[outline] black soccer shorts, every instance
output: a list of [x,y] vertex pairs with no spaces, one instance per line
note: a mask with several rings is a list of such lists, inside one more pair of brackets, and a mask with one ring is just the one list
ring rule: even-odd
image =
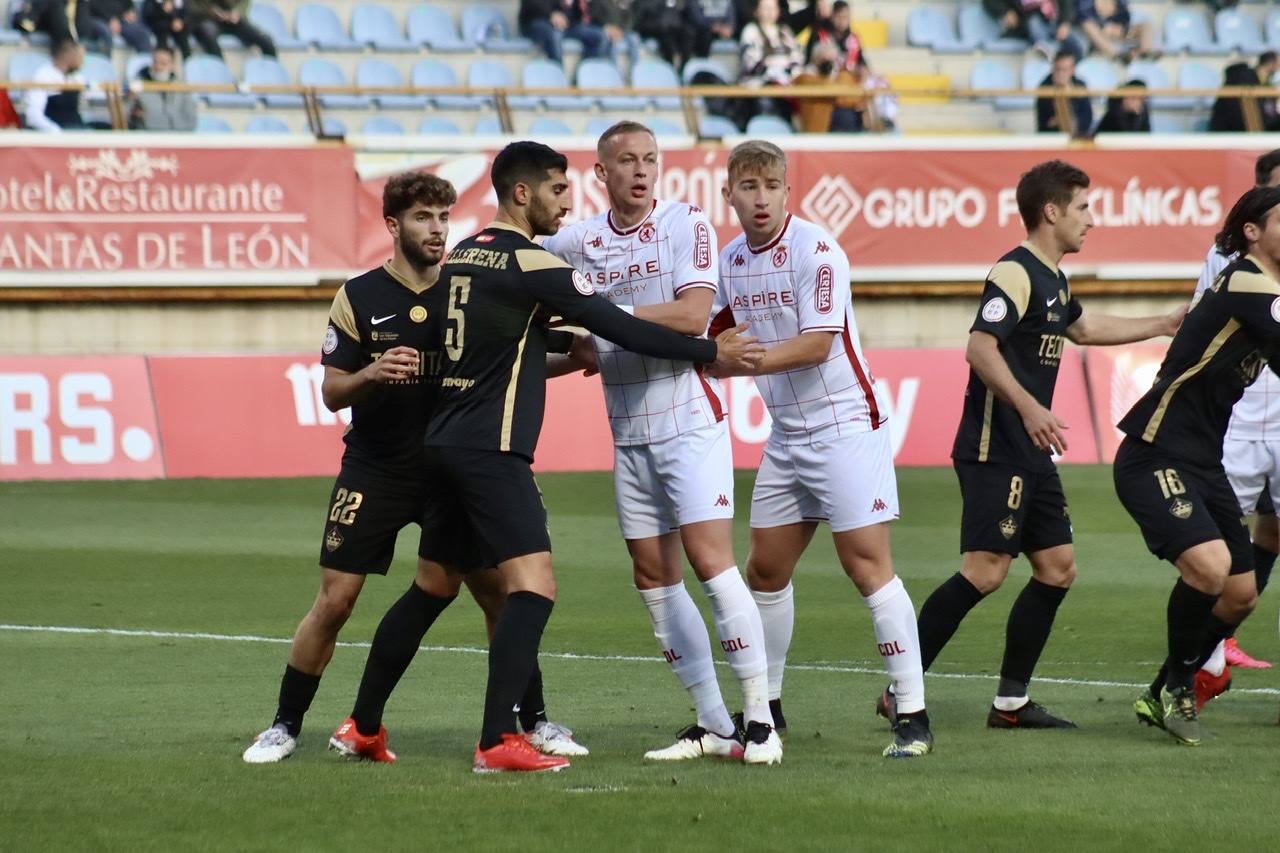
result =
[[1187,549],[1207,541],[1224,540],[1232,560],[1231,575],[1253,571],[1254,565],[1248,526],[1223,468],[1205,469],[1176,458],[1145,442],[1126,437],[1118,448],[1113,468],[1114,483],[1119,500],[1139,526],[1148,549],[1159,558],[1173,562]]
[[[551,550],[546,509],[528,461],[520,455],[497,451],[428,446],[425,450],[427,493],[423,516],[424,558],[463,570],[482,566],[493,566],[515,557]],[[459,558],[474,565],[456,565]]]
[[418,471],[408,472],[406,477],[390,477],[345,462],[332,490],[328,505],[319,562],[322,567],[355,574],[386,574],[393,559],[397,536],[404,527],[421,522],[423,499],[422,481]]
[[959,481],[962,499],[961,553],[984,551],[1008,554],[1015,557],[1022,552],[1032,553],[1073,542],[1069,510],[1056,468],[1041,472],[1007,464],[956,460],[954,465]]

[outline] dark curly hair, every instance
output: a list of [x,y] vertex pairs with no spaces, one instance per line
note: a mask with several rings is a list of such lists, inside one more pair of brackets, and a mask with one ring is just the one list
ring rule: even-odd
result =
[[398,218],[416,203],[436,207],[450,207],[457,202],[457,193],[450,182],[426,171],[415,170],[396,174],[389,179],[384,187],[382,204],[384,217]]

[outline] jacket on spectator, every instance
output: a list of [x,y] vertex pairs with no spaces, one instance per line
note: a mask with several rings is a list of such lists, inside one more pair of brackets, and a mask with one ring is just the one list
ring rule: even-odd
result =
[[987,15],[999,22],[1010,10],[1017,13],[1020,20],[1036,14],[1051,22],[1057,22],[1059,13],[1058,4],[1055,0],[982,0],[982,6]]
[[[1074,135],[1088,135],[1093,124],[1092,106],[1088,97],[1076,97],[1070,99],[1070,107],[1075,125]],[[1055,99],[1051,97],[1041,97],[1036,100],[1037,120],[1037,131],[1042,132],[1066,132],[1065,128],[1058,127],[1055,103]],[[1051,87],[1055,85],[1051,73],[1040,82],[1039,87]],[[1078,78],[1072,77],[1072,85],[1087,89],[1086,83]]]
[[1114,97],[1108,99],[1108,107],[1103,117],[1096,128],[1095,133],[1113,132],[1151,132],[1149,110],[1145,105],[1140,112],[1133,112],[1125,110],[1122,105],[1123,98]]
[[[29,89],[26,94],[24,117],[27,127],[47,132],[60,132],[65,129],[76,129],[85,127],[80,111],[81,91],[45,89]],[[50,83],[83,82],[80,72],[65,73],[51,62],[47,62],[35,71],[32,77],[33,82]]]
[[27,33],[40,32],[48,33],[54,42],[72,38],[79,39],[92,33],[92,16],[88,0],[69,0],[21,0],[14,9],[11,22],[14,28]]
[[[1248,128],[1245,121],[1243,105],[1241,99],[1236,97],[1218,97],[1212,107],[1209,126],[1209,131],[1220,132],[1245,132]],[[1224,86],[1258,86],[1262,85],[1256,70],[1246,63],[1240,62],[1227,66],[1224,72]],[[1274,102],[1269,99],[1257,99],[1264,131],[1273,131],[1279,129],[1280,119],[1276,118]]]
[[188,0],[188,7],[192,15],[199,17],[213,17],[214,11],[231,12],[236,12],[243,18],[247,17],[250,4],[250,0]]
[[1104,18],[1097,8],[1096,0],[1074,0],[1074,13],[1070,21],[1077,22],[1087,20],[1092,20],[1102,26],[1108,23],[1118,23],[1127,29],[1131,22],[1130,8],[1127,0],[1114,0],[1115,10],[1109,15]]
[[701,29],[708,29],[715,24],[725,24],[731,27],[736,27],[736,10],[734,0],[689,0],[686,6],[686,10],[691,23]]
[[548,19],[554,11],[561,11],[568,19],[571,25],[586,22],[597,26],[616,25],[623,26],[623,17],[617,4],[611,0],[521,0],[518,15],[518,23],[521,28],[529,21]]
[[789,26],[784,23],[778,23],[775,37],[771,40],[754,20],[745,25],[740,37],[741,52],[740,81],[756,81],[781,85],[788,84],[801,70],[804,59],[803,52]]
[[[130,127],[134,129],[153,130],[193,131],[197,122],[197,108],[193,95],[187,92],[148,90],[144,85],[133,99],[129,109]],[[149,66],[138,75],[138,79],[144,81],[155,81]],[[176,74],[162,82],[179,82]]]
[[94,17],[107,21],[114,18],[121,19],[130,11],[136,11],[133,2],[129,0],[88,0],[88,5]]

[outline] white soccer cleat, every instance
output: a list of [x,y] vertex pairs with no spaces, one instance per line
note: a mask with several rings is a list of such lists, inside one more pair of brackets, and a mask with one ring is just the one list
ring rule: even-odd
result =
[[743,746],[736,735],[724,736],[707,730],[697,725],[692,725],[681,732],[673,745],[666,748],[645,752],[644,759],[654,761],[679,761],[700,758],[705,756],[735,759],[741,759],[743,755]]
[[537,723],[532,732],[526,733],[525,737],[532,746],[543,754],[561,756],[584,756],[589,754],[589,750],[574,740],[572,731],[566,727],[557,723],[543,720]]
[[771,725],[758,721],[751,721],[747,724],[746,733],[746,742],[742,760],[747,764],[768,765],[781,764],[783,752],[781,739]]
[[258,735],[256,739],[243,753],[243,759],[246,763],[255,764],[275,763],[283,760],[291,755],[296,749],[296,739],[290,735],[283,726],[272,726]]

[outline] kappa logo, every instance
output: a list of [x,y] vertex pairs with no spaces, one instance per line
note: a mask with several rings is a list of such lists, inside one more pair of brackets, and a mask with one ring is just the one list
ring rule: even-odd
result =
[[888,510],[888,506],[881,498],[876,498],[871,509],[872,512],[882,512]]
[[1190,518],[1193,513],[1194,507],[1190,502],[1180,497],[1173,499],[1169,506],[1169,510],[1172,515],[1180,520],[1186,520]]
[[999,523],[1000,532],[1006,540],[1010,540],[1017,532],[1018,527],[1016,519],[1011,514]]
[[642,226],[638,233],[638,238],[641,243],[649,243],[653,241],[656,234],[656,229],[654,225],[651,221],[647,221]]
[[863,199],[843,175],[823,175],[814,185],[801,202],[801,210],[806,217],[824,226],[834,238],[839,239],[863,208]]
[[587,244],[594,249],[601,249],[605,246],[603,240],[601,236],[598,235]]
[[325,547],[331,553],[337,550],[343,544],[344,540],[336,527],[330,529],[325,538]]
[[723,507],[730,506],[730,502],[725,494],[720,494],[714,503],[714,506]]
[[828,253],[830,252],[830,247],[824,241],[819,241],[816,245],[815,250],[815,254]]
[[740,267],[745,265],[745,261],[742,255],[736,255],[733,261],[733,266]]
[[702,213],[702,209],[695,205],[690,204],[688,207],[687,215],[699,214]]
[[778,246],[775,250],[772,256],[772,262],[775,268],[781,268],[786,264],[788,255],[786,246]]
[[693,261],[696,269],[705,271],[711,267],[712,259],[711,243],[709,231],[705,223],[700,221],[695,224],[694,233],[694,244]]

